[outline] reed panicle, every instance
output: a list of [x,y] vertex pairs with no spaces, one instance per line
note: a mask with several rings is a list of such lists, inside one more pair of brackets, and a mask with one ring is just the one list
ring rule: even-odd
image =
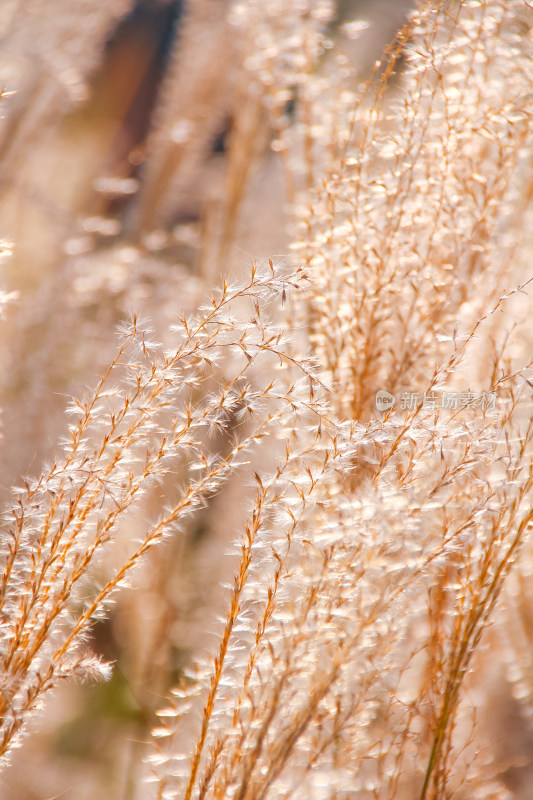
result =
[[[89,292],[123,318],[123,305],[136,297],[155,327],[136,313],[120,325],[118,348],[91,392],[70,404],[68,434],[38,478],[24,478],[7,506],[0,543],[0,757],[6,766],[37,710],[49,708],[44,699],[68,678],[110,679],[114,666],[98,653],[94,632],[130,594],[177,606],[186,617],[180,588],[169,598],[172,571],[190,590],[203,615],[198,632],[179,648],[167,607],[145,624],[141,599],[133,617],[152,643],[138,663],[156,679],[137,682],[146,718],[135,734],[151,740],[140,748],[121,796],[173,800],[299,798],[379,800],[528,797],[512,770],[529,780],[531,736],[531,564],[533,420],[530,286],[532,166],[532,10],[523,0],[421,2],[367,76],[343,45],[363,36],[368,24],[343,18],[345,3],[248,0],[219,6],[189,3],[147,138],[142,172],[115,182],[130,199],[125,211],[84,222],[86,232],[113,230],[111,244],[64,239],[67,257],[26,308],[34,308],[63,282],[71,308],[81,308]],[[276,164],[283,177],[292,257],[271,258],[209,296],[209,279],[235,252],[261,164]],[[225,113],[230,115],[222,176],[213,195],[195,196],[201,225],[168,222],[184,212],[188,188]],[[496,680],[502,706],[515,707],[521,722],[517,754],[495,744],[503,712],[490,707]],[[128,5],[118,3],[95,16],[80,69],[87,75],[103,31]],[[217,568],[215,599],[203,606],[199,552]],[[195,311],[179,314],[177,298],[162,304],[170,289],[205,298]],[[6,124],[8,147],[28,148],[31,113],[27,125]],[[186,242],[195,252],[182,272],[169,274],[173,253]],[[11,18],[11,38],[25,75],[20,23]],[[204,38],[215,61],[193,54]],[[224,558],[215,542],[224,516]],[[58,3],[58,30],[71,19]],[[195,519],[210,530],[205,547]],[[191,84],[182,82],[192,60]]]

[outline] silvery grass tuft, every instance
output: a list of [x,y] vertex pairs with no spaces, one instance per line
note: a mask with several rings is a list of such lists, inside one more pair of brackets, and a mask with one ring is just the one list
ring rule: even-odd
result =
[[[285,333],[262,318],[262,306],[269,294],[284,294],[304,278],[300,270],[280,277],[273,268],[262,276],[253,268],[249,281],[238,287],[225,286],[196,319],[181,318],[176,331],[178,343],[173,351],[163,351],[135,317],[122,331],[123,340],[116,357],[90,397],[74,403],[70,410],[75,419],[61,457],[39,477],[17,492],[3,543],[2,626],[3,733],[2,752],[7,754],[30,712],[40,704],[41,695],[69,673],[98,672],[96,659],[78,652],[92,620],[105,611],[111,594],[144,554],[217,490],[221,482],[246,459],[249,448],[298,413],[320,415],[320,408],[313,399],[314,374],[305,359],[298,362],[286,354]],[[168,471],[179,467],[185,461],[191,481],[132,548],[125,561],[97,592],[88,590],[86,579],[102,548],[110,544],[118,519],[132,510],[149,485]],[[211,394],[201,392],[206,372],[231,356],[233,374]],[[276,369],[267,365],[269,355],[279,367],[296,365],[299,372],[292,383],[276,380]],[[218,430],[226,434],[227,443],[224,454],[216,457],[209,449],[209,436]],[[251,316],[242,320],[232,315],[232,306],[245,299],[253,302]],[[248,376],[257,373],[252,387]]]
[[[338,14],[331,2],[232,3],[223,22],[242,61],[233,93],[238,108],[228,148],[224,203],[206,227],[212,234],[204,249],[223,262],[233,241],[255,151],[251,138],[264,122],[273,132],[290,203],[296,265],[280,266],[275,259],[218,290],[195,314],[176,316],[162,343],[136,315],[122,327],[119,348],[91,394],[71,404],[69,435],[41,475],[14,491],[1,542],[1,754],[6,765],[36,711],[59,682],[76,676],[107,678],[113,668],[91,652],[91,625],[109,613],[118,590],[153,567],[148,552],[186,536],[188,519],[213,505],[237,480],[243,518],[232,532],[223,604],[204,622],[209,633],[184,666],[157,712],[135,796],[163,799],[361,798],[365,800],[523,797],[490,734],[497,725],[489,707],[497,657],[523,720],[523,738],[531,745],[531,547],[533,464],[531,309],[532,12],[522,0],[422,3],[387,49],[368,81],[363,81],[333,35]],[[162,142],[132,216],[149,226],[156,211],[145,193],[158,195],[162,221],[173,153],[165,133],[180,70],[173,61],[149,149]],[[210,3],[189,6],[184,28],[195,33]],[[163,498],[151,522],[146,517],[145,499]],[[212,88],[213,74],[200,71],[195,78]]]

